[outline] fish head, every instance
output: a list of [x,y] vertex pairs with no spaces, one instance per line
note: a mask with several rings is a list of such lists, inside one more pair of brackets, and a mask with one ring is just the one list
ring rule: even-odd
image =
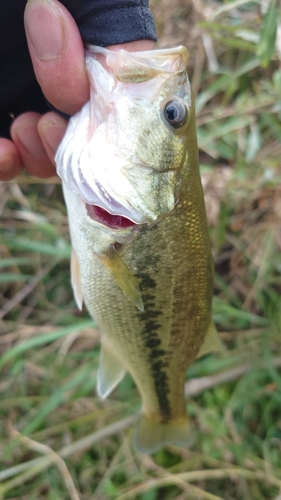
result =
[[154,223],[161,217],[173,210],[178,200],[182,173],[188,162],[187,131],[189,123],[194,113],[188,76],[186,70],[189,55],[184,47],[143,52],[130,53],[123,50],[116,52],[91,45],[86,51],[86,64],[91,88],[90,101],[71,119],[67,130],[56,156],[57,171],[66,189],[73,191],[77,196],[77,204],[83,202],[87,217],[114,230],[124,230],[136,225]]

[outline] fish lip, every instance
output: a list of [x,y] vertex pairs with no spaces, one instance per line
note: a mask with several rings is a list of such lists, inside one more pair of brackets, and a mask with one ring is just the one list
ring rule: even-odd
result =
[[127,207],[111,196],[98,180],[95,180],[95,188],[93,189],[86,180],[80,168],[79,169],[79,173],[80,181],[78,182],[72,175],[70,179],[66,179],[61,175],[59,175],[68,188],[75,192],[84,203],[93,206],[99,207],[113,216],[119,216],[130,220],[135,224],[141,224],[150,222],[149,218],[130,205]]

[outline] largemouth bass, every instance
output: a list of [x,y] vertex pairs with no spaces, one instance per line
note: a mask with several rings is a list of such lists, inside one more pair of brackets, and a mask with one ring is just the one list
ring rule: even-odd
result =
[[142,416],[134,437],[137,450],[151,452],[168,442],[186,445],[190,442],[190,430],[185,408],[184,385],[187,368],[199,355],[221,346],[211,316],[213,280],[213,265],[198,163],[194,106],[187,73],[188,52],[184,47],[135,53],[115,52],[92,46],[87,49],[86,62],[91,88],[90,102],[72,119],[56,156],[57,171],[62,180],[68,214],[73,250],[71,267],[73,288],[77,303],[81,308],[83,300],[102,331],[101,342],[102,346],[98,373],[97,390],[100,397],[105,398],[129,370],[142,396]]

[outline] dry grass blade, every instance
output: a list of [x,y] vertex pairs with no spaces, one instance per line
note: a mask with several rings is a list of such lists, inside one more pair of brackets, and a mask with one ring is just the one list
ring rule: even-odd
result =
[[140,495],[149,491],[155,488],[166,486],[174,485],[185,491],[189,500],[193,499],[197,500],[199,498],[203,500],[224,500],[223,498],[208,492],[200,488],[187,483],[179,478],[175,475],[167,475],[161,479],[150,479],[147,485],[145,482],[141,484],[137,487],[133,488],[131,492],[126,493],[115,498],[115,500],[128,500],[136,497],[134,495]]
[[2,481],[9,477],[13,476],[19,473],[23,473],[15,478],[0,485],[0,499],[5,497],[3,496],[13,488],[29,480],[57,461],[57,456],[63,458],[67,458],[78,452],[86,451],[96,443],[107,437],[111,436],[121,431],[127,427],[133,424],[136,419],[136,416],[131,416],[114,423],[75,442],[62,448],[55,453],[56,456],[51,455],[26,462],[14,467],[9,468],[4,471],[0,472],[0,481]]
[[[184,481],[180,478],[174,473],[165,471],[163,468],[158,466],[149,455],[141,455],[140,460],[147,469],[151,470],[156,472],[157,476],[156,478],[151,478],[151,481],[162,478],[166,480],[170,480],[172,485],[174,484],[184,491],[188,496],[189,499],[193,498],[196,500],[199,498],[203,500],[223,500],[220,496],[214,495],[203,489],[197,486],[191,484]],[[120,499],[118,496],[116,500]],[[138,493],[141,494],[141,492]]]
[[[17,176],[16,181],[14,180],[6,181],[5,184],[9,184],[9,185],[13,184],[18,183],[21,185],[35,185],[33,184],[40,185],[40,184],[45,185],[46,183],[46,179],[44,178],[40,178],[29,175],[23,174]],[[48,179],[48,184],[61,184],[61,179],[57,176],[55,176]],[[0,184],[1,186],[1,181]]]
[[0,320],[4,318],[7,314],[13,310],[17,305],[21,303],[24,298],[31,293],[34,289],[51,270],[56,264],[56,262],[52,261],[39,271],[37,276],[35,277],[28,283],[8,302],[1,308],[0,313]]
[[10,421],[9,426],[9,431],[10,435],[13,439],[17,440],[24,445],[30,449],[46,456],[49,457],[53,464],[56,464],[61,474],[68,492],[71,500],[80,500],[80,497],[76,489],[75,485],[66,465],[64,461],[53,449],[46,445],[38,442],[20,434],[12,425]]
[[[186,482],[201,481],[216,479],[228,479],[233,480],[236,478],[242,478],[252,480],[257,480],[267,482],[281,489],[281,481],[273,476],[265,473],[262,471],[251,471],[244,469],[234,467],[232,468],[205,470],[201,470],[165,476],[165,477],[150,479],[134,487],[118,496],[115,500],[130,500],[139,494],[144,493],[156,488],[162,488],[166,486],[183,484],[182,481]],[[213,495],[210,499],[222,500],[222,499]]]
[[[248,364],[245,364],[223,372],[210,376],[202,377],[198,378],[194,378],[185,383],[185,395],[187,398],[197,395],[206,390],[223,383],[228,382],[235,380],[250,371],[252,365]],[[281,357],[277,357],[272,359],[272,365],[279,368],[281,367]]]

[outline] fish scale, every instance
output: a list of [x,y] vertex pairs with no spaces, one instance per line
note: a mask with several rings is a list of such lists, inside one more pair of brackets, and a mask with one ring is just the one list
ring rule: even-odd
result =
[[[142,396],[142,416],[135,435],[135,444],[139,451],[151,452],[167,442],[188,445],[192,441],[184,397],[184,385],[187,369],[198,355],[221,347],[211,316],[213,280],[213,266],[198,161],[194,109],[186,72],[187,52],[184,48],[130,54],[123,51],[114,54],[107,50],[95,47],[89,51],[87,66],[92,78],[106,80],[105,66],[109,73],[109,82],[104,88],[105,95],[100,96],[97,85],[91,96],[93,102],[73,118],[56,158],[58,172],[61,176],[68,212],[73,250],[72,281],[77,302],[81,307],[82,299],[100,327],[102,345],[98,377],[98,392],[101,397],[106,397],[129,370]],[[182,110],[185,118],[174,128],[165,119],[165,106],[177,102],[176,110]],[[91,190],[99,197],[99,185],[104,190],[96,205],[102,208],[103,218],[99,219],[99,212],[90,204]],[[96,124],[92,137],[85,139],[85,131],[91,122]],[[117,228],[117,223],[124,215],[133,222]],[[99,103],[106,99],[111,105],[106,109]],[[91,116],[96,105],[98,119]],[[120,216],[111,227],[112,216]],[[124,82],[122,87],[122,68],[124,68]],[[139,83],[136,76],[141,73],[142,78]],[[79,169],[73,160],[78,158]],[[95,138],[95,133],[99,134],[99,142]],[[113,211],[106,215],[108,207]]]

